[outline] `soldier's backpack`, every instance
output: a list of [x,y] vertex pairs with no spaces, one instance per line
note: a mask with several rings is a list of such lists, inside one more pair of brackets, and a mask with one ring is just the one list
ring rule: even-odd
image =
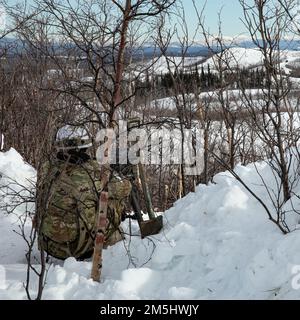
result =
[[[38,193],[37,210],[40,221],[39,240],[39,244],[46,252],[52,256],[62,259],[69,257],[81,258],[86,257],[92,254],[94,242],[96,215],[98,209],[99,199],[99,194],[102,188],[100,177],[100,170],[99,165],[95,160],[90,160],[80,165],[58,161],[54,164],[46,163],[41,172],[38,183]],[[109,201],[108,224],[106,238],[106,245],[111,245],[121,238],[119,230],[121,221],[121,215],[124,209],[126,199],[129,195],[131,190],[131,183],[127,180],[121,179],[115,175],[109,183]]]

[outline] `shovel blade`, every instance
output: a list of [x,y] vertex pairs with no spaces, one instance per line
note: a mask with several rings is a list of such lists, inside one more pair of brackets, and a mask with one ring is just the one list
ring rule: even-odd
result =
[[141,221],[140,224],[141,237],[142,239],[148,236],[158,234],[162,228],[163,226],[163,217],[161,216],[159,216],[154,219],[153,219],[146,221]]

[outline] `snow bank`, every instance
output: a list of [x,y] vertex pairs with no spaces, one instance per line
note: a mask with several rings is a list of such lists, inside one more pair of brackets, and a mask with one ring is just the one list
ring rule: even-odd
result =
[[[24,161],[20,154],[15,149],[11,149],[7,152],[0,152],[0,264],[20,263],[25,261],[25,252],[26,246],[19,235],[15,233],[15,231],[19,232],[20,219],[26,208],[25,204],[16,207],[13,214],[7,215],[3,207],[6,205],[13,205],[20,200],[13,196],[7,196],[7,193],[11,194],[11,190],[14,190],[18,192],[23,189],[23,186],[29,189],[33,189],[36,178],[36,172],[34,168],[26,163]],[[29,232],[30,225],[28,222],[25,227]],[[25,196],[29,194],[26,192],[20,193]],[[29,203],[27,209],[28,210],[32,210]]]
[[[215,175],[214,182],[207,186],[199,185],[195,193],[191,193],[175,203],[173,207],[164,214],[164,229],[160,234],[143,240],[140,239],[138,226],[135,221],[122,223],[126,233],[131,227],[132,237],[104,251],[102,279],[100,284],[94,282],[89,278],[91,267],[91,261],[78,262],[71,257],[65,261],[53,263],[49,270],[43,298],[48,299],[226,299],[234,298],[249,299],[300,298],[300,292],[292,288],[294,266],[300,264],[300,232],[296,231],[284,236],[276,226],[268,220],[267,216],[260,204],[227,172]],[[14,236],[10,220],[2,214],[0,218],[0,226],[8,229],[0,229],[0,264],[4,265],[7,277],[4,289],[0,290],[0,299],[27,299],[22,284],[25,278],[25,265],[22,261],[24,252],[20,249],[23,245],[21,239]],[[245,167],[237,165],[236,172],[270,205],[268,198],[257,174],[256,169],[264,176],[268,185],[274,185],[274,179],[267,165],[262,163]],[[11,166],[22,178],[27,170],[28,177],[35,171],[23,163],[14,150],[0,156],[0,170],[8,164],[7,157],[12,160]],[[292,214],[288,222],[297,230],[299,220],[298,215]],[[3,256],[3,252],[8,252],[8,244],[14,245],[7,256]],[[32,283],[33,291],[37,283]]]
[[24,183],[30,179],[35,179],[36,173],[34,168],[28,164],[24,162],[22,157],[15,149],[11,148],[8,152],[0,152],[0,173],[2,177],[0,181],[1,186],[4,183],[3,178],[7,180],[7,178],[15,179],[21,183]]

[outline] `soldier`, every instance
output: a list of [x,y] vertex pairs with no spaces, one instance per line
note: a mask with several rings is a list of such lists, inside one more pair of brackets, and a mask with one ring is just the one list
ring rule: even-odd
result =
[[[89,156],[88,149],[92,146],[92,142],[84,128],[74,128],[66,125],[57,132],[55,145],[56,151],[55,157],[44,163],[38,175],[37,191],[36,224],[38,230],[39,246],[52,256],[62,259],[72,256],[79,259],[83,259],[92,256],[96,224],[96,215],[99,204],[99,195],[102,189],[99,164]],[[128,180],[122,179],[114,173],[108,187],[109,193],[107,231],[105,237],[105,246],[112,245],[122,239],[122,232],[120,228],[121,216],[125,208],[125,202],[131,191],[131,185]]]

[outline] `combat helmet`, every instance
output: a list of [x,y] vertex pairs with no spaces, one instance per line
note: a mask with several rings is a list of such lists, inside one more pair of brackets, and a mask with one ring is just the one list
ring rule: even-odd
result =
[[92,146],[92,140],[87,131],[85,128],[76,126],[66,125],[59,129],[57,132],[55,140],[55,145],[58,151],[78,150],[78,151],[82,149],[86,149]]

